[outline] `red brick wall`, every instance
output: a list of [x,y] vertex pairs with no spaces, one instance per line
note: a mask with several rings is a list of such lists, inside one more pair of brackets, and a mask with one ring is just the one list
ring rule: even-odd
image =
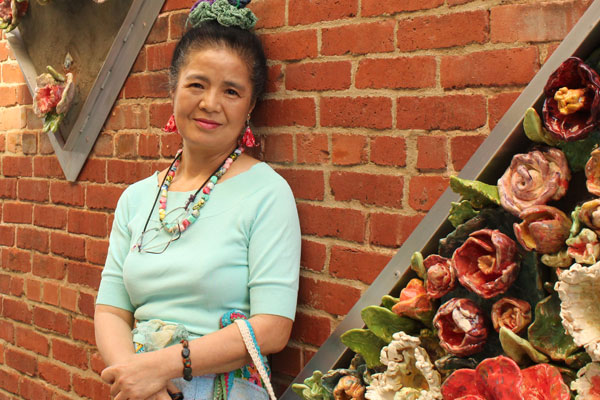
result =
[[[252,117],[262,138],[261,157],[275,167],[289,182],[297,198],[303,235],[301,284],[297,320],[289,346],[273,358],[274,378],[282,387],[308,361],[445,189],[450,175],[458,172],[536,71],[589,5],[590,0],[543,1],[448,0],[255,0],[252,7],[261,19],[258,27],[270,59],[270,82],[266,99]],[[31,97],[5,39],[0,41],[0,199],[0,263],[0,399],[106,399],[109,393],[98,377],[103,365],[94,346],[93,309],[117,198],[126,186],[165,165],[179,145],[178,137],[160,132],[171,111],[166,84],[169,58],[192,0],[168,0],[163,9],[76,184],[66,182],[49,143],[31,109]]]

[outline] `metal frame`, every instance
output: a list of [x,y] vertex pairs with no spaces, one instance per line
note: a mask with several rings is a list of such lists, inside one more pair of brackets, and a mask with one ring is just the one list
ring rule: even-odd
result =
[[[565,59],[573,55],[584,58],[600,45],[600,0],[595,0],[578,22],[516,100],[464,167],[459,176],[465,179],[477,179],[490,182],[497,180],[508,164],[513,154],[528,145],[522,130],[522,119],[527,108],[540,105],[542,101],[543,89],[551,73],[555,71]],[[295,379],[293,383],[301,383],[316,370],[326,371],[340,366],[341,362],[349,362],[349,350],[341,343],[340,336],[350,329],[364,327],[360,312],[366,306],[380,304],[382,296],[392,292],[410,276],[410,258],[415,251],[422,251],[426,254],[436,250],[439,239],[445,236],[452,228],[446,219],[450,208],[450,203],[459,199],[458,195],[447,189],[380,274],[318,351]],[[289,386],[280,400],[290,400],[299,398]]]
[[[68,181],[75,181],[81,170],[128,75],[130,70],[154,23],[163,5],[166,0],[134,0],[116,36],[104,63],[72,129],[65,142],[59,132],[53,134],[49,132],[49,137],[62,169]],[[25,78],[30,92],[33,96],[35,92],[35,83],[37,74],[20,33],[17,29],[7,35],[8,41],[16,56],[17,60]]]

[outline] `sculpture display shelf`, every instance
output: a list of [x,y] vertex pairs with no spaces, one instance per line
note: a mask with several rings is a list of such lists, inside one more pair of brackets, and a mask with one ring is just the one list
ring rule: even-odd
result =
[[[600,142],[597,123],[600,112],[600,97],[596,100],[596,76],[584,80],[585,72],[575,84],[572,71],[580,67],[576,59],[566,60],[575,54],[597,68],[600,53],[592,54],[600,45],[600,1],[595,1],[512,106],[451,185],[466,201],[458,203],[450,190],[446,191],[384,270],[295,380],[297,390],[314,370],[328,371],[346,367],[355,352],[363,356],[366,372],[361,375],[368,399],[410,399],[443,398],[428,392],[369,396],[374,373],[383,372],[384,351],[377,357],[397,328],[419,340],[442,376],[442,391],[444,399],[570,399],[569,386],[578,392],[581,399],[596,399],[592,382],[599,382],[596,359],[598,323],[597,317],[584,317],[579,311],[584,297],[577,284],[585,280],[588,293],[592,284],[598,293],[600,285],[586,280],[581,271],[559,272],[576,261],[594,265],[600,253],[595,227],[600,225],[597,201],[587,202],[569,218],[576,205],[594,197],[594,188],[600,172],[594,166],[599,162],[589,154]],[[527,183],[515,184],[521,177],[545,174],[534,193],[519,193]],[[449,258],[460,285],[456,286],[445,266]],[[585,324],[564,324],[568,314],[572,320],[584,318]],[[290,387],[282,399],[298,398]],[[589,191],[587,195],[584,171],[587,162]],[[541,128],[540,115],[544,118],[550,133]],[[596,277],[595,269],[588,266],[583,271]],[[328,399],[332,397],[322,393],[309,398]],[[379,309],[390,311],[402,311],[394,317]],[[578,329],[591,329],[593,333],[579,334]],[[475,386],[478,374],[487,377]],[[600,307],[596,300],[596,315],[600,315]],[[568,296],[578,307],[564,300]],[[428,310],[425,297],[433,304]],[[451,222],[447,221],[452,202]],[[513,385],[501,386],[506,379]],[[346,350],[342,342],[348,345],[353,351]],[[369,308],[369,315],[360,315]],[[505,179],[498,181],[506,170]]]

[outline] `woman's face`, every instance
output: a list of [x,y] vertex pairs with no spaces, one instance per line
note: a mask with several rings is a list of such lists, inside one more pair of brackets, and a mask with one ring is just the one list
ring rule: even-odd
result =
[[249,68],[238,54],[228,48],[207,48],[190,52],[187,58],[187,62],[181,69],[173,97],[174,114],[178,130],[183,138],[184,146],[211,150],[217,153],[230,151],[235,144],[245,125],[246,120],[254,105]]

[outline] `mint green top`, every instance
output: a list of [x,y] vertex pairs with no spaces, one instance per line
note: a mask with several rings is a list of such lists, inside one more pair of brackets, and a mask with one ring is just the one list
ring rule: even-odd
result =
[[[297,299],[300,251],[300,230],[294,197],[286,181],[265,163],[259,163],[244,172],[216,185],[196,221],[187,228],[178,240],[171,242],[163,254],[150,254],[133,249],[140,236],[158,190],[158,178],[157,173],[128,187],[119,200],[112,229],[109,248],[96,303],[114,306],[133,312],[137,321],[157,319],[167,322],[183,324],[192,335],[203,335],[219,329],[219,321],[223,314],[236,308],[250,314],[272,314],[294,319]],[[184,206],[187,198],[195,192],[178,192],[168,191],[167,214],[175,208]],[[155,205],[149,227],[158,222],[158,204]],[[165,243],[166,237],[156,241]]]

